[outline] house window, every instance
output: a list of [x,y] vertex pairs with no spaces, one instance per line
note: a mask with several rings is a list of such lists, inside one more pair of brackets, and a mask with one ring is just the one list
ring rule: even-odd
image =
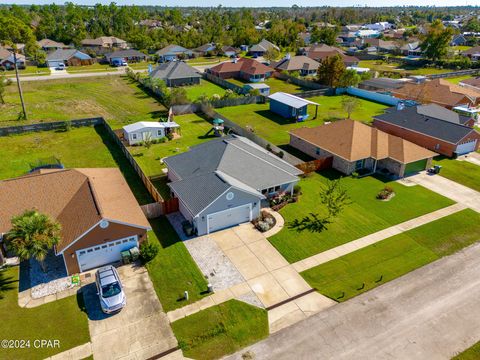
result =
[[316,155],[320,155],[320,148],[317,147],[315,151]]
[[261,191],[263,195],[266,195],[268,192],[268,190],[266,189],[264,189]]
[[137,139],[137,134],[133,133],[135,134],[132,134],[132,139],[135,140]]
[[268,189],[268,193],[273,193],[274,192],[274,188],[273,187]]
[[435,146],[435,150],[438,150],[440,148],[440,144],[436,144]]
[[162,130],[158,130],[157,132],[157,136],[162,136]]
[[358,170],[363,168],[364,167],[365,159],[361,159],[363,160],[357,160],[355,164],[355,169]]
[[280,190],[280,186],[275,186],[274,191],[277,192]]

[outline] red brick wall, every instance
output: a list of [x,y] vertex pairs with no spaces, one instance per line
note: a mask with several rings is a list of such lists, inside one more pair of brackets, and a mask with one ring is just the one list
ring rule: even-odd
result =
[[[437,153],[447,156],[452,157],[457,146],[441,140],[437,139],[418,133],[390,124],[374,119],[373,126],[383,131],[393,135],[398,136]],[[465,138],[465,141],[472,140],[476,138],[479,139],[477,142],[477,149],[480,141],[479,137],[473,131],[471,136]],[[438,143],[439,148],[435,148]]]

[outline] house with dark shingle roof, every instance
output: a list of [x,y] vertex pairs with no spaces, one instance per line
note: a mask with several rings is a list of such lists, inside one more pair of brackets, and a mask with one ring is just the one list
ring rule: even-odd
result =
[[179,208],[181,213],[193,226],[198,235],[204,235],[228,227],[251,221],[259,216],[263,201],[269,197],[279,193],[291,193],[295,184],[299,181],[298,175],[303,174],[300,170],[268,151],[243,137],[233,135],[228,137],[214,140],[192,147],[188,152],[169,157],[163,160],[168,169],[169,186],[174,197],[179,199]]
[[440,154],[451,157],[466,154],[478,150],[480,141],[480,133],[468,125],[470,121],[470,118],[433,104],[401,108],[390,108],[383,115],[375,115],[373,125],[377,128],[388,133],[402,138]]
[[150,75],[151,79],[159,79],[164,81],[167,86],[171,87],[189,85],[200,84],[201,75],[194,69],[182,61],[175,61],[161,64],[154,69]]
[[34,209],[49,216],[61,224],[61,241],[54,247],[55,255],[63,257],[67,273],[71,275],[121,260],[121,252],[140,245],[147,237],[147,230],[151,229],[150,225],[123,176],[118,168],[86,168],[82,169],[52,170],[38,170],[31,174],[16,178],[0,181],[0,235],[7,233],[11,228],[11,220],[13,216],[18,216],[27,210]]
[[249,54],[253,56],[262,56],[269,50],[274,49],[280,52],[280,48],[276,45],[265,39],[262,39],[258,44],[252,45],[249,49]]
[[223,79],[235,78],[242,79],[249,82],[259,82],[264,80],[272,75],[275,70],[271,67],[267,66],[253,59],[245,58],[238,59],[235,59],[231,62],[224,62],[208,69],[207,72]]
[[75,49],[59,49],[47,55],[46,61],[48,67],[57,67],[61,64],[71,66],[90,65],[95,61],[89,55]]
[[145,54],[137,50],[131,49],[127,49],[125,50],[119,50],[105,55],[105,57],[109,62],[111,64],[121,61],[132,62],[137,62],[144,61],[149,57]]
[[394,136],[358,121],[348,120],[343,120],[312,128],[303,127],[290,131],[290,145],[308,155],[318,159],[333,156],[332,167],[344,174],[349,175],[356,171],[364,171],[373,173],[377,171],[386,170],[398,177],[402,177],[413,172],[424,170],[431,165],[431,160],[436,154],[431,151],[399,137]]

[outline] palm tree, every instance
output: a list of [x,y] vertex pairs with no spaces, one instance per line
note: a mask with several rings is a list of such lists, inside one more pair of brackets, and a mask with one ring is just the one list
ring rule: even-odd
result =
[[45,214],[40,213],[35,210],[28,210],[18,216],[14,216],[11,221],[12,225],[12,229],[6,234],[6,239],[7,245],[22,261],[34,258],[39,261],[43,271],[47,271],[44,261],[48,253],[53,247],[59,243],[60,239],[61,225]]

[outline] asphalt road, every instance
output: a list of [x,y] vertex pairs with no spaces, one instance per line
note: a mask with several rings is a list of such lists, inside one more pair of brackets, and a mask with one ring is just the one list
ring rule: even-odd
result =
[[241,359],[241,355],[249,350],[255,354],[255,359],[390,359],[427,359],[431,360],[448,359],[480,340],[480,244],[476,244],[452,256],[444,258],[344,303],[339,304],[281,331],[262,341],[227,358],[232,359]]

